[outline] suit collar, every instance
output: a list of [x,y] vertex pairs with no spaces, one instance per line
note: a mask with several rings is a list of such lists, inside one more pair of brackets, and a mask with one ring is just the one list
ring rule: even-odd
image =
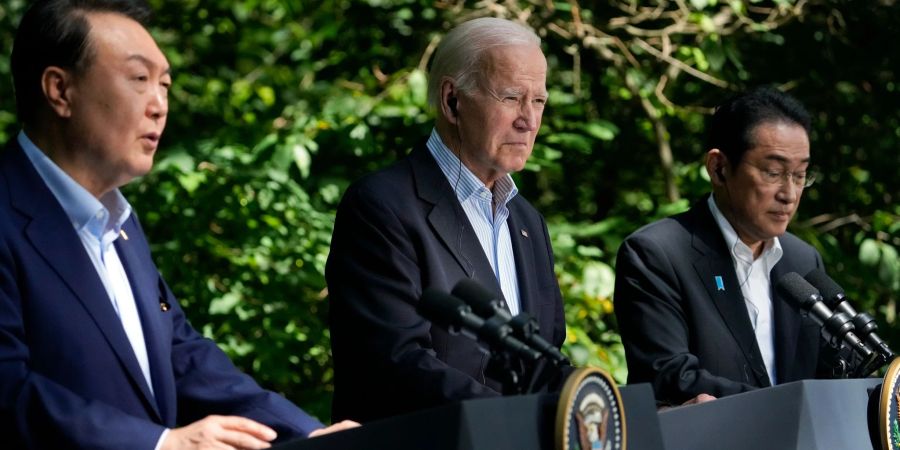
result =
[[170,334],[165,332],[163,322],[171,312],[162,310],[162,305],[165,301],[165,287],[157,269],[147,257],[142,255],[142,249],[146,247],[144,235],[136,219],[132,218],[123,226],[129,239],[120,239],[116,241],[116,248],[129,280],[138,309],[146,345],[156,403],[166,425],[173,426],[176,418],[176,395],[171,364],[171,342],[168,341]]
[[757,385],[765,387],[771,384],[769,380],[744,301],[740,287],[726,243],[704,199],[696,203],[683,217],[688,223],[685,227],[691,231],[692,247],[699,253],[692,263],[700,281],[706,290],[736,341],[749,364],[749,375],[755,379]]
[[3,167],[8,183],[12,207],[31,220],[24,228],[24,233],[29,242],[70,289],[92,318],[95,324],[99,328],[126,371],[140,391],[150,410],[159,417],[157,407],[121,323],[110,301],[108,294],[98,276],[92,271],[86,274],[84,269],[94,267],[72,224],[61,206],[40,177],[18,144],[12,144],[7,150],[7,162]]
[[522,199],[517,197],[508,203],[510,213],[508,221],[510,236],[516,268],[516,274],[519,287],[519,294],[522,311],[528,313],[534,317],[539,317],[539,308],[537,295],[540,291],[537,282],[534,251],[534,239],[538,239],[543,230],[529,230],[522,219],[526,216],[525,203]]
[[427,214],[427,220],[432,229],[468,277],[481,283],[502,297],[502,292],[489,262],[467,217],[449,184],[430,152],[424,145],[420,145],[408,156],[407,160],[412,172],[417,197],[433,206]]

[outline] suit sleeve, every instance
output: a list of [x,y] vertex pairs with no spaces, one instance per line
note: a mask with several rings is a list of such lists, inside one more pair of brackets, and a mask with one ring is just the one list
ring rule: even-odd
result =
[[243,416],[272,427],[279,435],[278,441],[300,437],[306,437],[310,432],[323,427],[320,422],[303,411],[281,395],[261,388],[251,377],[237,369],[223,351],[212,341],[203,337],[191,327],[167,286],[166,294],[173,309],[173,330],[172,357],[178,400],[179,422],[190,423],[212,414]]
[[0,239],[0,428],[3,432],[4,447],[11,442],[10,448],[84,448],[113,450],[127,448],[152,450],[163,431],[163,427],[147,420],[129,415],[106,403],[82,397],[64,386],[40,374],[31,367],[22,311],[23,298],[16,281],[25,268],[18,266],[4,239]]
[[[324,426],[278,393],[262,389],[249,375],[242,373],[212,340],[203,337],[191,326],[177,300],[154,265],[158,279],[159,293],[171,307],[172,334],[171,339],[171,360],[176,386],[178,419],[179,425],[186,425],[210,415],[235,415],[249,418],[273,428],[278,434],[278,441],[307,436],[312,431]],[[138,230],[142,243],[147,244],[138,219],[133,215],[131,221]],[[148,261],[152,261],[149,246],[144,245],[143,250]]]
[[[453,400],[499,395],[498,393],[437,358],[430,333],[431,324],[416,311],[416,305],[422,293],[423,270],[429,270],[417,259],[423,243],[415,241],[414,232],[409,231],[398,216],[405,214],[420,214],[420,211],[398,211],[374,193],[352,186],[345,195],[337,215],[326,272],[329,291],[330,321],[336,382],[334,419],[368,420],[437,405]],[[361,404],[370,402],[377,411]]]
[[633,236],[623,243],[617,257],[617,273],[614,299],[616,314],[626,354],[629,372],[629,383],[648,382],[652,384],[658,400],[665,403],[679,404],[703,392],[718,397],[756,389],[752,386],[715,375],[700,367],[699,358],[690,351],[690,333],[682,296],[675,273],[674,263],[655,241]]

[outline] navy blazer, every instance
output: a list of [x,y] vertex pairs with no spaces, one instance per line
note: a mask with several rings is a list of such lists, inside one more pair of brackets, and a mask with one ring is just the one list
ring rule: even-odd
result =
[[115,244],[134,294],[147,346],[153,391],[147,384],[112,303],[68,217],[19,146],[13,142],[0,157],[0,426],[4,442],[15,442],[13,448],[153,449],[163,429],[184,425],[212,414],[241,415],[271,426],[284,438],[303,436],[322,425],[278,394],[261,389],[250,377],[238,371],[216,344],[196,333],[152,261],[148,243],[134,213],[122,227],[129,238],[119,238]]
[[[344,195],[337,215],[326,272],[329,294],[331,339],[335,371],[333,418],[366,421],[465,399],[500,395],[501,384],[484,373],[490,356],[465,335],[452,335],[420,316],[415,308],[424,289],[431,288],[447,292],[460,280],[469,277],[502,296],[502,291],[476,235],[451,186],[426,146],[420,145],[406,158],[353,184]],[[522,310],[538,318],[541,335],[559,348],[566,336],[562,300],[554,271],[553,258],[547,227],[541,215],[519,194],[508,203],[510,213],[508,221],[516,267]]]
[[[616,314],[626,354],[630,383],[652,382],[658,400],[678,404],[703,392],[719,397],[771,385],[770,381],[760,352],[727,244],[704,198],[686,212],[645,226],[627,238],[618,251],[614,300]],[[804,317],[777,292],[773,292],[776,381],[780,383],[816,377],[821,347],[820,329],[811,318]],[[777,282],[785,273],[796,272],[802,275],[823,265],[821,257],[816,250],[789,232],[779,237],[784,255],[771,271],[771,282]],[[716,282],[717,275],[723,279],[723,289],[719,289]]]

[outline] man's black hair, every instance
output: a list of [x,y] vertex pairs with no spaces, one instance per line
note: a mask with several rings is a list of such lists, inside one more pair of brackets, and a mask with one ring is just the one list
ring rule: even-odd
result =
[[45,102],[40,80],[47,67],[53,66],[81,72],[90,65],[93,55],[88,36],[90,29],[86,14],[101,12],[121,14],[146,26],[152,12],[143,0],[38,0],[33,3],[22,17],[14,40],[11,62],[18,118],[21,124],[34,123],[38,109]]
[[811,126],[811,119],[809,114],[800,102],[791,96],[771,86],[762,86],[733,97],[718,107],[709,123],[707,149],[717,148],[724,153],[733,167],[739,165],[746,151],[754,147],[754,132],[758,126],[763,124],[782,123],[800,126],[809,134]]

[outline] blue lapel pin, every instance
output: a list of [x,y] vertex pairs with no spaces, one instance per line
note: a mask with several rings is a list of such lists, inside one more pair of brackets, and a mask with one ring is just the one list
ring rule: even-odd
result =
[[722,277],[717,275],[716,277],[715,275],[715,281],[717,289],[717,291],[724,291],[724,283]]

